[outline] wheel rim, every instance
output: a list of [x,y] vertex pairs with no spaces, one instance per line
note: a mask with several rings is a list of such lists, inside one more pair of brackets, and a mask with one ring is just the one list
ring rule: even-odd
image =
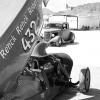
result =
[[82,69],[79,76],[80,76],[79,79],[79,88],[80,92],[83,92],[81,93],[86,92],[84,81],[85,81],[85,75],[84,77],[85,71],[86,70]]
[[60,38],[58,42],[56,42],[56,46],[60,46],[61,44],[61,40]]
[[85,86],[87,91],[88,91],[90,84],[90,71],[87,67],[85,79],[85,85],[87,86]]
[[61,44],[61,38],[59,41],[59,44]]
[[89,68],[85,69],[82,69],[80,75],[79,79],[80,77],[79,81],[80,83],[79,84],[79,88],[80,92],[84,93],[87,92],[88,92],[90,85],[90,72]]
[[59,46],[59,42],[56,42],[56,46]]

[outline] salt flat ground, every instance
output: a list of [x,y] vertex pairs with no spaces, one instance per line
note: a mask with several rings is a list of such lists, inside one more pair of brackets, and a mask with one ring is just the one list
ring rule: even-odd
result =
[[75,43],[71,44],[65,44],[60,47],[51,47],[47,48],[47,52],[50,53],[54,53],[61,52],[66,53],[71,56],[71,59],[72,57],[74,63],[71,75],[72,79],[73,82],[77,82],[75,81],[79,80],[79,73],[82,68],[84,68],[89,67],[91,72],[91,80],[90,91],[86,94],[77,93],[74,89],[74,92],[73,89],[70,91],[67,89],[53,100],[100,100],[100,31],[73,31],[75,35],[76,39],[75,38]]

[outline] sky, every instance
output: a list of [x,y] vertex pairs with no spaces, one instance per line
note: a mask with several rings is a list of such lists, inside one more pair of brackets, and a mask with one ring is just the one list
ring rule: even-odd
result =
[[66,8],[66,4],[68,4],[70,6],[76,6],[88,3],[91,3],[100,2],[100,0],[49,0],[47,7],[49,9],[56,12],[62,10],[64,10]]

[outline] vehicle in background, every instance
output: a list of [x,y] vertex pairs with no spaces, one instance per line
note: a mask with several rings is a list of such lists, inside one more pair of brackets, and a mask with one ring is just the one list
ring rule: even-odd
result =
[[41,35],[44,39],[44,40],[49,41],[51,45],[53,45],[60,46],[61,44],[69,42],[72,43],[75,41],[75,37],[74,33],[69,30],[69,26],[68,22],[50,22],[46,24],[43,29]]

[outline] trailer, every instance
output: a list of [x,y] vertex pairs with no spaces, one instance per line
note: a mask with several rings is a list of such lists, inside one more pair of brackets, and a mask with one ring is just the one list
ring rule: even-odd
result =
[[69,23],[69,29],[80,30],[81,29],[85,30],[89,29],[87,30],[94,28],[95,27],[100,28],[100,17],[96,16],[81,16],[67,15],[53,15],[55,16],[50,16],[49,19],[49,21],[63,21],[64,23],[64,21]]
[[78,29],[78,17],[76,16],[67,15],[66,18],[66,20],[69,24],[69,29]]
[[97,16],[79,16],[78,19],[78,29],[85,29],[83,28],[89,27],[91,29],[95,27],[100,27],[100,18],[97,18]]
[[69,24],[69,28],[72,29],[77,29],[78,28],[77,24],[78,26],[78,21],[77,23],[78,17],[77,16],[71,15],[54,15],[49,17],[49,21],[51,22],[55,21],[54,22],[56,21],[61,22],[59,21],[64,22],[68,22]]
[[49,17],[49,21],[51,22],[55,21],[53,22],[58,21],[60,22],[61,21],[62,22],[66,22],[66,16],[64,15],[54,15]]

